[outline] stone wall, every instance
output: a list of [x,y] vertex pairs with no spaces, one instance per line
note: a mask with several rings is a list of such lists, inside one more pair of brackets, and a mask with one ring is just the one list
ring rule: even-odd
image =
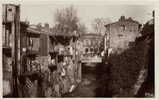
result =
[[118,21],[114,23],[107,25],[106,26],[106,31],[107,29],[106,33],[109,34],[110,34],[110,47],[113,48],[113,52],[119,52],[123,51],[129,47],[129,43],[132,42],[134,42],[136,38],[137,37],[141,36],[140,33],[140,24],[138,22],[134,21],[131,19],[128,20],[128,19],[123,20],[125,19],[121,20],[123,21]]

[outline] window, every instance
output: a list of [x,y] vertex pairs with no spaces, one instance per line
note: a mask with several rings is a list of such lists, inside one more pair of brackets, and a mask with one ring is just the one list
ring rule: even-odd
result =
[[120,38],[123,37],[123,34],[118,34],[119,39]]
[[121,30],[123,31],[127,30],[126,29],[125,25],[121,25]]
[[7,10],[11,12],[13,10],[10,8]]
[[39,51],[40,45],[40,40],[41,39],[37,38],[30,37],[28,43],[28,45],[30,49],[35,51]]
[[93,52],[95,50],[92,48],[90,48],[90,52]]
[[85,42],[87,46],[90,45],[90,41],[87,39],[86,38]]
[[85,48],[85,53],[88,53],[88,48]]

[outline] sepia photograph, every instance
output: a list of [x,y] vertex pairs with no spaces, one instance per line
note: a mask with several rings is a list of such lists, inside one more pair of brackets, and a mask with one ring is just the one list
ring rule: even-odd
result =
[[55,1],[51,3],[24,3],[16,4],[8,3],[2,4],[2,80],[2,94],[3,98],[117,98],[121,97],[128,98],[155,98],[155,76],[154,53],[155,45],[154,47],[155,27],[155,7],[152,5],[137,5],[133,4],[129,5],[121,4],[116,5],[110,4],[108,6],[107,2],[100,4],[93,3],[65,2]]

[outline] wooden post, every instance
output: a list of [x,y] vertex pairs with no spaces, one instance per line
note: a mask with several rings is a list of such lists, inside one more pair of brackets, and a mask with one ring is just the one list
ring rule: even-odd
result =
[[13,34],[13,38],[14,36],[13,41],[14,41],[13,48],[13,57],[12,55],[13,59],[13,95],[14,97],[18,97],[18,82],[17,84],[18,80],[18,76],[20,73],[20,7],[19,5],[17,6],[16,7],[15,19],[12,25],[13,31],[12,29]]
[[107,32],[104,40],[104,63],[108,62],[108,51],[110,47],[110,34],[111,30],[109,29],[111,29],[109,24],[108,29],[108,34]]

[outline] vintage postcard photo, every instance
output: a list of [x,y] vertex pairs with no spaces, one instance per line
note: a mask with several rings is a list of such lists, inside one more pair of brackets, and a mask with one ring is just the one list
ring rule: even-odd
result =
[[155,98],[155,72],[154,57],[155,18],[156,14],[154,5],[149,5],[121,4],[117,5],[111,4],[108,5],[107,2],[97,4],[89,2],[85,3],[73,2],[63,2],[53,1],[55,2],[35,3],[30,2],[17,4],[7,3],[2,4],[2,73],[2,94],[3,98],[116,98],[120,97],[139,98]]

